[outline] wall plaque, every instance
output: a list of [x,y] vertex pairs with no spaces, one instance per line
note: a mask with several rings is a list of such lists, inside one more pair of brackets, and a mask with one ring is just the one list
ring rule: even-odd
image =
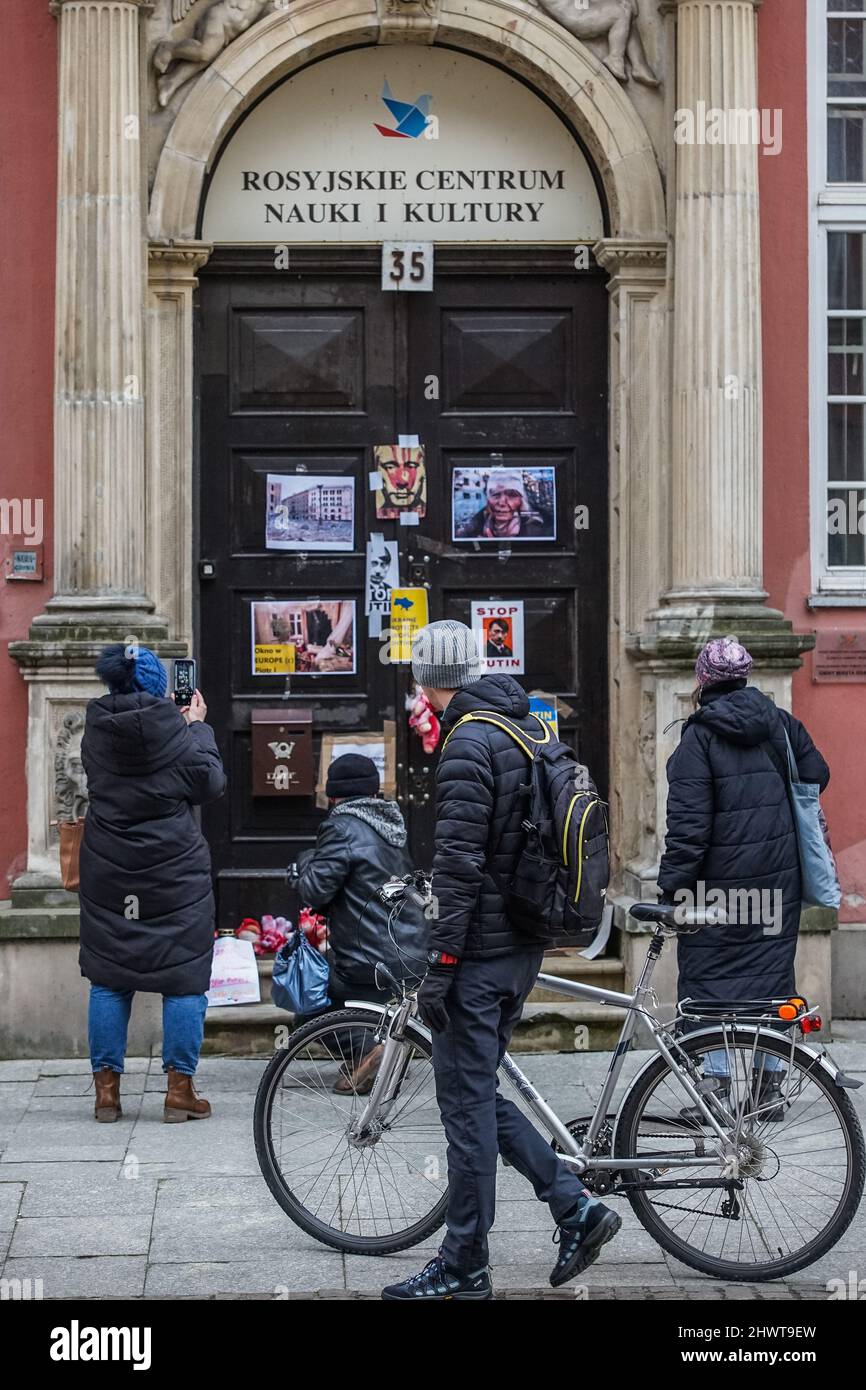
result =
[[813,682],[866,682],[866,629],[856,630],[831,630],[818,633],[816,646],[813,653]]

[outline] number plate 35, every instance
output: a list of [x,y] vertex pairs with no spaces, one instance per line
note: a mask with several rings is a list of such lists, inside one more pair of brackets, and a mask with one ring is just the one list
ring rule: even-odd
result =
[[434,247],[432,242],[389,242],[382,244],[382,266],[381,287],[383,291],[433,291],[433,269]]

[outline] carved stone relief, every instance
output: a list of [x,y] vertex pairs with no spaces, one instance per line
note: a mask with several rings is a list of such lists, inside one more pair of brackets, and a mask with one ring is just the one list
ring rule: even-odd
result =
[[54,789],[55,817],[57,821],[72,822],[85,815],[88,804],[87,782],[81,757],[81,745],[85,722],[84,712],[71,710],[63,716],[56,742],[54,764]]
[[616,78],[624,83],[630,79],[650,87],[658,87],[660,83],[648,60],[640,29],[638,0],[582,0],[581,4],[573,0],[538,0],[539,6],[579,40],[605,39],[609,48],[603,62]]
[[[159,107],[168,106],[178,89],[209,66],[233,40],[271,12],[289,9],[290,0],[163,0],[162,14],[155,17],[158,35],[152,54]],[[606,40],[608,50],[602,61],[621,83],[631,79],[648,87],[658,87],[659,80],[649,63],[641,34],[639,0],[535,0],[543,10],[580,40]],[[383,38],[411,37],[411,31],[435,28],[438,0],[377,0]]]
[[199,74],[236,38],[269,12],[288,8],[288,0],[171,0],[171,20],[173,25],[180,25],[192,11],[195,17],[193,31],[161,39],[154,48],[152,60],[157,75],[157,92],[160,106],[165,107],[179,88],[191,78]]
[[[281,13],[289,20],[294,9],[303,9],[305,20],[311,3],[300,0],[153,0],[147,24],[148,120],[147,154],[149,186],[153,180],[160,154],[173,122],[199,75],[205,72],[226,49],[249,30]],[[527,0],[530,4],[591,48],[619,82],[625,84],[654,144],[663,168],[666,156],[663,111],[656,94],[667,59],[664,25],[656,0]],[[378,43],[434,43],[441,22],[447,23],[453,0],[376,0],[375,13],[378,20]],[[486,18],[486,8],[480,0],[479,14]]]

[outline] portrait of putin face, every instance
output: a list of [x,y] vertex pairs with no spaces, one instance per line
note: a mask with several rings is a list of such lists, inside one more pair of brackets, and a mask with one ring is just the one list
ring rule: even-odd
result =
[[423,482],[423,465],[413,462],[399,462],[395,459],[379,463],[379,470],[382,481],[382,489],[388,505],[402,509],[411,508],[419,498]]
[[380,483],[377,498],[377,518],[392,516],[397,513],[411,511],[423,516],[426,510],[426,477],[423,447],[378,446],[375,452]]
[[507,621],[497,620],[492,620],[488,629],[488,636],[490,640],[498,645],[507,642],[509,635],[509,630]]

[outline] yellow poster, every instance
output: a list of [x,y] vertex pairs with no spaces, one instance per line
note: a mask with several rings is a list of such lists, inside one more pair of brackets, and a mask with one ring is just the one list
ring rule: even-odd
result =
[[294,673],[296,668],[296,647],[292,644],[254,644],[253,651],[253,675],[278,675]]
[[395,663],[408,663],[411,659],[412,642],[416,632],[428,624],[428,597],[426,588],[393,588],[391,596],[391,627],[390,660]]

